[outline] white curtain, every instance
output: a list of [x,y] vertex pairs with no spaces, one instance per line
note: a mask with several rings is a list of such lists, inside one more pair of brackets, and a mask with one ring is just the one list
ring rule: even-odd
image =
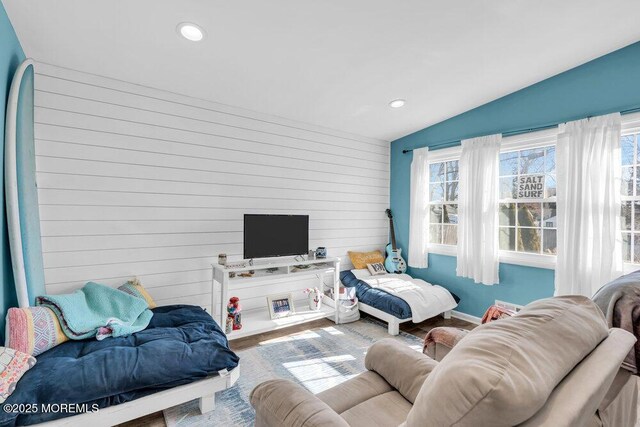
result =
[[496,134],[462,141],[462,152],[459,164],[460,178],[459,187],[457,265],[457,275],[473,279],[477,283],[492,285],[498,283],[499,279],[498,241],[499,157],[502,135]]
[[429,154],[428,147],[413,150],[413,157],[411,167],[410,208],[409,249],[408,258],[408,266],[418,268],[428,268],[428,250],[427,252],[429,212],[428,210],[429,172],[428,156]]
[[603,285],[621,274],[622,266],[620,225],[621,199],[621,162],[620,151],[621,121],[619,113],[566,123],[560,126],[556,151],[557,197],[557,262],[555,274],[555,295],[578,294],[590,297]]

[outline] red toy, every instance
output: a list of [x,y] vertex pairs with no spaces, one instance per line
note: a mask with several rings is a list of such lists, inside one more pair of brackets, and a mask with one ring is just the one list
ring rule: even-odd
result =
[[227,310],[228,314],[226,329],[229,330],[229,323],[233,324],[232,325],[232,330],[238,330],[242,328],[241,317],[240,311],[241,313],[242,308],[239,302],[239,297],[231,297],[227,306]]

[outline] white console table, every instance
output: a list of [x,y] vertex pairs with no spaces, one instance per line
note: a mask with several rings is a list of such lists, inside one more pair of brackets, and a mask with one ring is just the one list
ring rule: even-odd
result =
[[[212,264],[213,271],[212,280],[212,314],[224,332],[227,314],[226,307],[230,294],[234,289],[234,285],[289,277],[318,276],[323,286],[319,289],[324,289],[324,277],[327,273],[332,275],[333,297],[338,298],[339,286],[340,259],[330,257],[322,259],[307,260],[306,256],[304,261],[297,261],[291,258],[269,262],[255,262],[251,266],[247,261],[245,266],[230,268],[217,264]],[[286,317],[271,320],[265,294],[265,305],[263,309],[241,311],[243,328],[227,335],[229,340],[253,335],[327,317],[331,317],[338,324],[338,313],[335,300],[323,294],[321,309],[317,311],[309,310],[307,306],[295,307],[295,313]],[[250,277],[242,277],[237,274],[253,270],[254,274]],[[297,269],[296,266],[308,266],[308,269]],[[230,277],[231,272],[236,273],[236,277]]]

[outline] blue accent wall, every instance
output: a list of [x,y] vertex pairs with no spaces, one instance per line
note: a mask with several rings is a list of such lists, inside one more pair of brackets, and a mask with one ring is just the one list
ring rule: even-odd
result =
[[6,207],[4,193],[4,146],[5,124],[6,104],[13,74],[21,62],[26,58],[2,4],[0,2],[0,98],[3,102],[0,102],[0,132],[2,144],[0,148],[0,162],[2,172],[0,176],[0,186],[2,197],[2,205],[0,209],[0,277],[2,289],[0,293],[0,307],[2,311],[0,315],[0,339],[4,342],[5,319],[7,308],[17,305],[17,301],[13,278],[8,239],[8,233],[6,219]]
[[[403,154],[401,150],[426,146],[456,139],[461,139],[525,128],[530,128],[640,107],[640,46],[639,42],[481,106],[392,142],[391,147],[391,205],[396,223],[396,232],[399,245],[404,249],[408,248],[410,173],[412,154]],[[428,269],[409,269],[409,273],[430,282],[440,284],[458,295],[462,299],[456,310],[479,317],[497,299],[522,304],[526,304],[536,299],[553,296],[555,271],[500,263],[500,284],[492,286],[474,284],[471,280],[456,277],[456,257],[430,254]]]

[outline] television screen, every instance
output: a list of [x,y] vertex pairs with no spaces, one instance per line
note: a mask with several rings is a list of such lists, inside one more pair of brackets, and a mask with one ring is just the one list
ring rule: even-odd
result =
[[299,255],[308,253],[309,246],[309,217],[305,215],[270,215],[244,214],[244,259],[271,257]]

